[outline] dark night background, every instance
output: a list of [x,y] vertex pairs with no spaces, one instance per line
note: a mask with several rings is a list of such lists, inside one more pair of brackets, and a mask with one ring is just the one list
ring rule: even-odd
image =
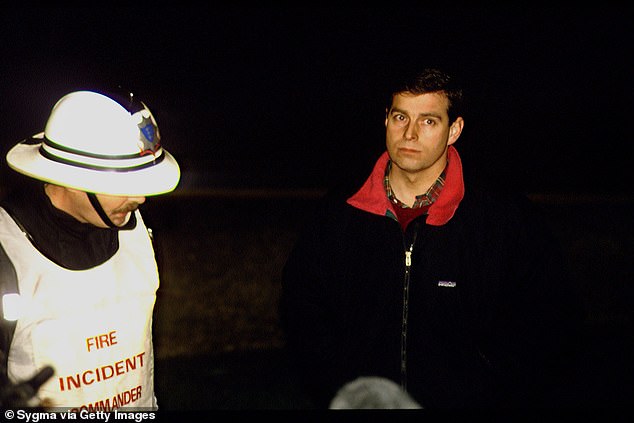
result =
[[307,7],[200,8],[186,5],[173,8],[139,7],[75,7],[3,9],[1,13],[1,115],[3,151],[17,140],[43,129],[52,104],[72,89],[123,86],[135,92],[156,114],[166,148],[180,159],[184,173],[181,189],[203,186],[296,187],[323,187],[333,183],[342,164],[364,172],[383,147],[383,86],[394,68],[440,63],[458,71],[468,84],[472,113],[458,147],[487,174],[499,176],[527,192],[607,192],[630,193],[632,140],[628,119],[632,95],[631,74],[631,9],[602,3],[600,8],[550,7],[522,3],[508,8],[489,4],[448,7],[415,7],[396,4],[393,8],[351,7]]
[[[566,244],[571,255],[585,246],[588,257],[610,251],[615,261],[603,264],[618,285],[598,308],[609,316],[596,316],[592,328],[618,327],[607,352],[631,347],[631,336],[620,336],[631,329],[632,271],[632,174],[630,164],[633,158],[631,8],[603,1],[588,9],[570,4],[556,7],[525,3],[508,6],[480,3],[427,7],[395,3],[391,8],[318,6],[237,7],[184,5],[172,8],[148,6],[3,8],[0,12],[0,145],[2,160],[0,193],[11,178],[4,161],[5,152],[21,139],[43,130],[52,105],[63,95],[76,89],[124,86],[146,102],[157,118],[164,147],[178,158],[183,174],[174,196],[184,205],[198,206],[186,199],[205,195],[226,198],[237,192],[246,197],[306,201],[343,178],[364,178],[384,146],[384,86],[395,70],[439,64],[455,70],[466,80],[471,108],[458,148],[466,162],[476,166],[480,175],[525,193],[551,207],[556,221],[563,222]],[[631,381],[631,356],[604,357],[603,362],[615,362],[598,402],[619,405],[632,389],[621,381]],[[596,292],[606,291],[600,270],[578,267],[576,273],[599,275],[583,287],[590,309]],[[602,366],[584,368],[596,374],[581,387],[603,381]],[[597,232],[598,242],[587,237]]]

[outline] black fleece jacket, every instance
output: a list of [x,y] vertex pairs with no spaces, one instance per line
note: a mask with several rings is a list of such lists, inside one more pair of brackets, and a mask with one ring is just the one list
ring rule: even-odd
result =
[[[452,151],[447,183],[452,185],[440,195],[456,197],[449,202],[446,196],[439,207],[455,204],[444,211],[444,217],[429,225],[430,216],[422,216],[410,223],[405,233],[389,213],[375,213],[362,208],[345,196],[329,195],[314,213],[290,255],[284,270],[280,312],[289,350],[305,387],[318,407],[326,407],[340,386],[360,376],[382,376],[401,384],[425,408],[508,407],[556,406],[558,386],[572,363],[582,317],[577,294],[570,287],[557,242],[535,208],[527,201],[498,198],[474,189],[464,190],[455,184],[463,186],[461,164],[456,152]],[[370,197],[380,192],[378,179],[386,159],[385,155],[360,193],[373,204],[380,204],[384,200]],[[406,265],[406,255],[411,246],[411,266]],[[366,189],[373,178],[374,189]]]

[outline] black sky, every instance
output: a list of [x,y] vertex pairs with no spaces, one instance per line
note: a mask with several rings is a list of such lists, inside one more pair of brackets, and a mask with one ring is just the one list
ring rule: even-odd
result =
[[395,69],[440,64],[456,69],[467,82],[473,109],[458,147],[466,160],[479,165],[486,176],[501,178],[527,191],[610,192],[631,193],[632,136],[630,126],[632,87],[631,9],[607,3],[594,8],[478,5],[436,8],[395,6],[391,8],[349,7],[271,7],[231,8],[77,7],[3,9],[0,13],[0,143],[3,155],[18,140],[43,129],[49,111],[57,99],[71,90],[122,85],[136,92],[155,112],[166,148],[178,158],[183,169],[183,186],[323,187],[332,184],[344,165],[344,176],[366,171],[383,148],[383,84]]

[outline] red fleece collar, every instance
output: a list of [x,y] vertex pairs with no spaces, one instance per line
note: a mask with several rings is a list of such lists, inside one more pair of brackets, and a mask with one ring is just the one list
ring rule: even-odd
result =
[[[464,196],[464,184],[461,160],[457,151],[452,145],[448,147],[448,161],[445,184],[439,196],[429,209],[426,223],[435,226],[444,225],[451,219]],[[359,191],[347,200],[348,204],[365,211],[382,216],[386,215],[388,211],[395,215],[392,204],[387,197],[383,184],[385,170],[389,157],[386,150],[378,159],[370,175]]]

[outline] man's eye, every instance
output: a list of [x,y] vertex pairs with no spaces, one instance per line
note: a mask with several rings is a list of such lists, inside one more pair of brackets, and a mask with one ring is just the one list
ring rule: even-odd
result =
[[407,124],[407,117],[401,114],[396,114],[392,116],[391,120],[392,124],[396,126],[401,127]]

